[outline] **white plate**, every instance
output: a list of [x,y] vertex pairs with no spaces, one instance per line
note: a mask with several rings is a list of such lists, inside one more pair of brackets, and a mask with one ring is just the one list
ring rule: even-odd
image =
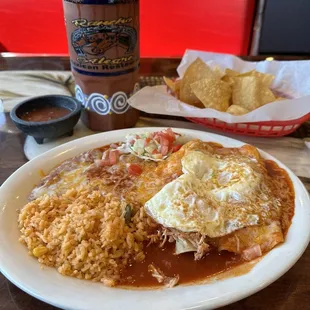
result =
[[[12,282],[26,292],[41,300],[61,308],[70,309],[107,309],[111,310],[122,309],[133,310],[200,309],[213,309],[236,301],[246,297],[262,289],[277,279],[291,268],[303,253],[309,242],[310,236],[310,202],[308,194],[301,182],[288,168],[271,156],[261,151],[263,157],[274,160],[287,171],[294,185],[295,193],[295,213],[285,243],[270,252],[247,274],[202,285],[188,286],[179,286],[172,289],[166,289],[154,291],[134,291],[105,287],[101,284],[84,281],[60,275],[57,271],[51,268],[40,269],[38,262],[27,254],[26,247],[18,242],[19,233],[17,225],[17,216],[16,209],[21,208],[26,202],[27,196],[35,184],[40,180],[39,169],[43,169],[46,173],[63,161],[83,151],[124,139],[125,135],[131,132],[163,130],[163,128],[137,128],[98,134],[79,139],[60,146],[37,157],[20,168],[0,187],[0,264],[1,272]],[[227,147],[238,147],[244,144],[240,141],[217,135],[199,131],[180,129],[173,129],[191,138],[198,138],[205,141],[212,141],[220,143]]]

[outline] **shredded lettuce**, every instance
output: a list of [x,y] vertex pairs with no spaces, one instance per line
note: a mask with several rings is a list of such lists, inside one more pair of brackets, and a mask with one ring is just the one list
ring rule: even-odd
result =
[[147,132],[134,134],[130,134],[125,137],[125,141],[122,145],[117,148],[121,153],[130,153],[138,157],[146,160],[161,161],[166,159],[173,151],[173,146],[177,144],[179,140],[180,134],[174,133],[175,137],[174,141],[169,144],[170,148],[166,154],[162,156],[161,148],[163,147],[160,143],[159,134],[165,135],[168,132],[163,131],[161,132]]

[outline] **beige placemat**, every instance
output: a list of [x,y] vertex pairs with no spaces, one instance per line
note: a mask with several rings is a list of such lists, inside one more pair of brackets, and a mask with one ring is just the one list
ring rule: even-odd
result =
[[[74,95],[75,82],[70,71],[0,71],[0,98],[3,102],[4,111],[8,112],[17,104],[27,99],[35,96],[52,95]],[[163,84],[163,80],[162,77],[152,76],[141,77],[139,82],[141,87]]]
[[55,94],[56,95],[74,95],[74,90],[75,84],[71,72],[67,71],[0,71],[0,98],[3,102],[4,111],[9,112],[15,104],[17,104],[31,97]]

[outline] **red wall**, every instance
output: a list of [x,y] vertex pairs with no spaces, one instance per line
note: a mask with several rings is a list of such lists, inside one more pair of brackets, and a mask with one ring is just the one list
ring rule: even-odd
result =
[[[255,0],[152,0],[141,0],[141,56],[148,57],[181,56],[187,48],[230,53],[240,55],[247,55],[254,12]],[[28,53],[67,54],[67,45],[63,19],[62,0],[0,0],[0,51]]]

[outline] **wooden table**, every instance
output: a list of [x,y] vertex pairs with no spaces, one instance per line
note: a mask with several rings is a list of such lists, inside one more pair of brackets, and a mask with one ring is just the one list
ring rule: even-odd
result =
[[[265,289],[254,295],[231,305],[221,308],[226,310],[257,309],[310,309],[310,247],[304,254],[294,267],[278,280]],[[310,152],[305,146],[302,138],[308,135],[308,130],[304,129],[302,135],[296,134],[290,137],[269,139],[263,138],[253,138],[229,135],[230,136],[259,147],[276,156],[287,165],[298,175],[309,190],[310,186]],[[17,169],[27,161],[23,153],[24,135],[18,131],[9,119],[8,113],[3,113],[0,108],[0,185]],[[28,310],[55,309],[55,307],[46,304],[25,293],[7,280],[4,276],[0,274],[0,309],[7,310]],[[69,62],[67,57],[0,57],[0,70],[69,70]],[[176,68],[180,59],[141,59],[141,74],[145,76],[160,76],[165,75],[172,76],[176,75]],[[144,114],[137,126],[161,126],[182,127],[206,130],[199,126],[180,119],[154,118]],[[256,57],[248,60],[257,60],[261,59]],[[297,59],[294,57],[284,57],[288,59]]]

